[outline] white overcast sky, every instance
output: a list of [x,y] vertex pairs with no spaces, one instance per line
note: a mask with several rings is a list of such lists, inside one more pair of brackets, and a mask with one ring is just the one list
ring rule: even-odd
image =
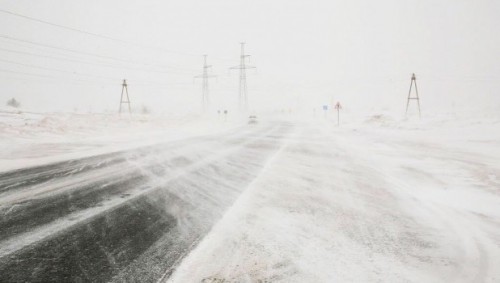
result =
[[[416,72],[423,110],[437,112],[452,109],[485,109],[489,111],[500,109],[500,0],[440,0],[430,1],[382,0],[378,1],[218,0],[147,1],[111,0],[33,1],[0,1],[0,9],[62,25],[135,43],[141,46],[113,41],[62,29],[0,12],[0,101],[15,97],[28,109],[44,111],[65,110],[94,111],[117,110],[122,78],[128,79],[131,99],[135,108],[145,105],[157,112],[173,112],[198,111],[200,103],[201,81],[193,82],[193,76],[201,73],[202,54],[206,54],[217,78],[209,81],[213,109],[236,108],[238,93],[238,73],[227,68],[239,64],[239,42],[246,41],[246,52],[251,55],[248,64],[256,66],[256,70],[248,72],[249,97],[251,108],[257,111],[278,109],[311,110],[338,100],[352,111],[377,110],[392,110],[399,114],[404,111],[411,73]],[[12,38],[121,59],[117,61],[23,43]]]

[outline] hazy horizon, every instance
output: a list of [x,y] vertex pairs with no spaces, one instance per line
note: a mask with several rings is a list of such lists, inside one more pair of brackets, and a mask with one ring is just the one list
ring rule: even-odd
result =
[[[250,109],[256,111],[287,109],[306,112],[337,100],[352,111],[381,110],[403,113],[412,72],[416,74],[423,111],[429,113],[480,109],[493,112],[500,106],[498,91],[500,87],[500,38],[498,34],[500,3],[494,1],[206,1],[1,1],[0,64],[1,83],[0,104],[14,97],[27,109],[43,111],[79,110],[96,112],[117,110],[122,79],[128,79],[131,104],[136,110],[144,105],[156,112],[199,112],[201,97],[201,81],[192,78],[202,72],[203,54],[208,54],[208,63],[213,66],[211,73],[218,78],[210,80],[211,109],[236,109],[238,94],[238,72],[229,68],[239,64],[240,42],[246,42],[246,53],[251,55],[247,63],[258,68],[247,71]],[[7,12],[14,13],[87,32],[122,40],[126,43],[69,30],[13,15]],[[39,44],[98,55],[102,57],[44,47]]]

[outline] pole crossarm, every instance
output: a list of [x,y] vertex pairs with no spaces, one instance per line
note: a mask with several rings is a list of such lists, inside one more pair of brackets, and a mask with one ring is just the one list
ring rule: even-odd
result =
[[217,78],[217,75],[208,75],[206,76],[202,75],[201,75],[194,76],[195,79],[200,78],[206,78],[204,77],[211,78]]
[[241,65],[239,66],[230,67],[229,69],[254,69],[257,67],[253,66],[246,65],[242,66]]

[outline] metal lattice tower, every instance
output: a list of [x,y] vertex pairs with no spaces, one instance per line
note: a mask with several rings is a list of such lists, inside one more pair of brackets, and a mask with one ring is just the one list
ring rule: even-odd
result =
[[211,67],[212,66],[207,64],[207,56],[209,55],[203,55],[204,57],[204,62],[202,74],[203,75],[195,76],[195,78],[202,78],[202,108],[204,113],[208,110],[210,102],[209,98],[209,94],[208,79],[211,78],[216,77],[208,74],[208,71]]
[[245,58],[251,56],[244,53],[244,48],[245,42],[241,43],[240,42],[241,46],[240,65],[229,68],[232,69],[239,69],[240,71],[239,95],[239,107],[240,111],[245,112],[247,111],[248,107],[247,87],[246,76],[246,69],[252,69],[256,67],[252,66],[246,65]]
[[[419,99],[418,90],[416,81],[416,77],[414,73],[413,72],[411,79],[410,87],[408,96],[407,101],[407,103],[405,115],[407,115],[409,106],[410,100],[416,100],[417,102],[418,109],[419,113],[419,117],[421,117],[421,113]],[[416,96],[412,97],[411,95],[411,91],[414,83],[415,87]]]
[[[119,114],[121,114],[122,110],[122,105],[124,104],[128,104],[128,110],[130,115],[131,113],[131,109],[129,96],[128,91],[128,86],[126,81],[124,78],[122,85],[121,97],[120,102],[119,110]],[[126,95],[126,100],[124,100],[124,91]]]

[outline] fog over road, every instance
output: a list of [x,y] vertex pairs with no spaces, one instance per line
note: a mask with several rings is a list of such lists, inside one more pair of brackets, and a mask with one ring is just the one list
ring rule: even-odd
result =
[[259,173],[266,161],[279,148],[285,136],[292,131],[292,124],[283,122],[241,127],[220,135],[191,138],[179,141],[43,166],[13,171],[0,174],[0,282],[25,281],[130,281],[152,282],[169,275],[175,266],[210,229],[247,186]]

